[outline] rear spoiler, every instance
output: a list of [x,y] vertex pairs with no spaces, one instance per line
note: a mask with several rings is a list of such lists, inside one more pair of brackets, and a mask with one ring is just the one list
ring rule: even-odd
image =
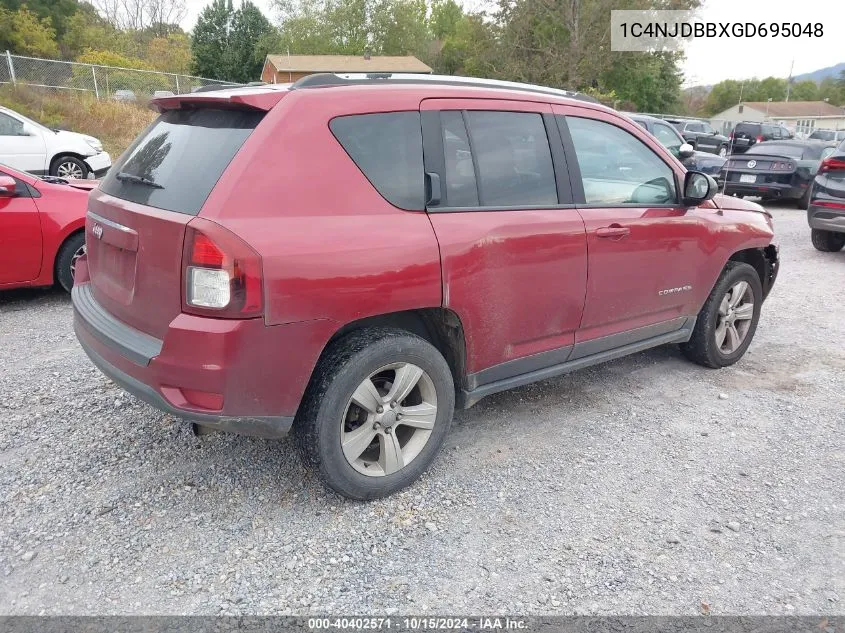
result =
[[183,94],[157,98],[150,101],[150,107],[160,112],[178,109],[186,109],[198,107],[207,107],[235,109],[249,109],[261,111],[269,111],[287,94],[287,90],[273,89],[257,89],[253,87],[252,90],[238,89],[226,89],[214,92],[196,93]]

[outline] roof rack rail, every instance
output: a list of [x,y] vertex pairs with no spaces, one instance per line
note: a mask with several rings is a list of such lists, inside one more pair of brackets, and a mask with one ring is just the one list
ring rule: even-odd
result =
[[430,75],[403,73],[317,73],[299,79],[290,86],[291,90],[311,88],[319,88],[337,86],[362,85],[370,85],[380,83],[425,85],[429,84],[494,88],[561,96],[592,103],[601,103],[590,95],[573,91],[551,88],[537,85],[497,80],[447,75]]

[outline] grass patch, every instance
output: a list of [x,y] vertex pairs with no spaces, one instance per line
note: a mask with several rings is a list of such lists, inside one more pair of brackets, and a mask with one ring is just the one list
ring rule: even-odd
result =
[[104,100],[100,101],[85,94],[70,94],[66,92],[33,88],[21,85],[15,86],[5,85],[0,87],[0,104],[34,120],[50,128],[66,130],[90,135],[99,138],[114,161],[126,149],[140,132],[157,116],[156,112],[142,105]]

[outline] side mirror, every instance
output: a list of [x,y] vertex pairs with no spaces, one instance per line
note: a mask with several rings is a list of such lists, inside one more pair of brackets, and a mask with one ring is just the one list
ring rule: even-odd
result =
[[12,178],[8,176],[0,176],[0,197],[14,197],[16,193],[16,181]]
[[679,149],[679,157],[682,159],[688,158],[694,155],[695,150],[694,150],[693,146],[688,143],[683,143]]
[[718,186],[715,180],[710,176],[701,172],[695,171],[688,171],[685,177],[683,203],[686,206],[696,206],[707,200],[712,199],[718,191]]

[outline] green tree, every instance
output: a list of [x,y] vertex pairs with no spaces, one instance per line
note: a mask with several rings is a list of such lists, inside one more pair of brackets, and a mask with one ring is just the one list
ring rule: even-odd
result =
[[56,32],[52,27],[50,18],[41,18],[24,6],[12,12],[4,7],[0,7],[0,46],[16,54],[52,58],[57,58],[59,54],[59,48],[56,39]]
[[180,74],[186,74],[190,72],[192,59],[189,37],[183,33],[173,33],[163,37],[157,37],[150,40],[147,46],[144,58],[146,62],[156,70]]
[[274,30],[268,20],[250,0],[245,0],[233,16],[226,51],[223,58],[225,75],[228,80],[243,83],[259,80],[266,52],[257,48],[259,42],[266,41],[265,37]]
[[484,77],[495,77],[497,74],[494,63],[497,48],[496,33],[493,26],[484,20],[483,14],[466,14],[456,24],[454,33],[448,36],[444,42],[435,64],[435,70],[440,73]]
[[620,56],[612,60],[611,66],[600,78],[600,85],[611,88],[618,100],[631,104],[639,112],[674,112],[680,107],[680,88],[681,80],[677,57],[667,53],[643,53],[638,55]]
[[790,99],[797,101],[814,101],[819,99],[819,87],[813,80],[804,80],[793,84],[790,93]]
[[84,2],[80,3],[75,0],[0,0],[0,8],[5,8],[14,12],[24,7],[34,14],[40,19],[49,21],[49,26],[54,29],[58,40],[65,34],[66,23],[77,11],[80,7],[91,6]]
[[421,55],[425,51],[428,38],[428,27],[426,21],[426,15],[427,9],[425,0],[382,0],[373,6],[372,17],[372,26],[370,30],[373,52],[385,55],[403,55],[412,54]]
[[453,0],[434,0],[431,5],[431,15],[429,19],[429,23],[430,29],[435,38],[442,41],[455,34],[459,23],[464,16],[462,7]]
[[212,0],[212,3],[204,8],[199,17],[193,32],[191,47],[193,55],[193,68],[194,74],[207,78],[225,80],[226,69],[223,64],[224,57],[228,48],[232,21],[234,16],[234,11],[232,0]]

